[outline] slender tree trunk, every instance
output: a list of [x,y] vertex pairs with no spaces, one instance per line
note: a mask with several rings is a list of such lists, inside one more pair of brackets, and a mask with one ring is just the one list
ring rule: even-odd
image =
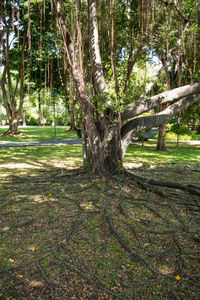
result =
[[115,88],[116,99],[119,99],[119,87],[117,75],[116,64],[116,55],[114,47],[115,37],[114,20],[114,14],[115,4],[115,0],[111,0],[110,7],[111,25],[111,39],[110,43],[111,53],[111,64],[113,76],[114,80]]
[[166,151],[165,141],[166,127],[166,123],[165,123],[159,126],[159,134],[157,143],[157,147],[156,150],[159,151]]
[[70,74],[70,98],[71,100],[69,104],[70,121],[71,125],[70,126],[70,130],[72,131],[76,131],[75,116],[75,111],[76,99],[74,95],[75,93],[75,89],[73,87],[72,81],[72,77]]
[[[166,147],[165,139],[166,135],[166,129],[167,123],[166,123],[159,125],[159,133],[157,143],[156,151],[161,151],[163,152],[167,150]],[[171,75],[167,68],[165,69],[167,85],[167,89],[170,90],[172,89],[172,82]],[[165,104],[165,108],[167,107]]]
[[23,110],[22,115],[22,125],[25,126],[26,126],[26,110]]
[[177,149],[179,146],[179,141],[180,137],[181,136],[177,135]]
[[38,97],[38,125],[41,126],[41,122],[42,124],[41,120],[42,121],[41,105],[41,97],[40,93],[42,92],[39,92]]
[[143,47],[142,42],[141,44],[137,50],[138,51],[134,51],[132,44],[131,47],[131,51],[129,55],[127,67],[127,73],[124,87],[123,92],[125,94],[127,94],[128,88],[130,81],[133,68],[137,60],[137,59],[141,52]]

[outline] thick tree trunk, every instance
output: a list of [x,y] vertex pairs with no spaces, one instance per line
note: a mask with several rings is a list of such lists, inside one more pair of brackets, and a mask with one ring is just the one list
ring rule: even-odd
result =
[[[128,146],[131,141],[133,136],[142,131],[150,128],[160,126],[168,121],[171,116],[186,108],[191,104],[200,99],[200,84],[196,84],[183,87],[157,95],[148,99],[140,98],[140,100],[127,106],[124,111],[118,119],[112,108],[112,103],[106,103],[108,91],[103,72],[98,41],[98,30],[96,12],[96,0],[88,0],[90,33],[90,49],[93,75],[94,88],[98,101],[98,105],[95,112],[88,94],[82,65],[83,61],[79,56],[80,53],[79,48],[73,39],[67,27],[67,23],[61,7],[61,0],[54,0],[57,22],[65,46],[73,76],[82,106],[82,110],[85,114],[84,127],[82,130],[83,146],[83,153],[84,165],[97,174],[105,173],[110,174],[116,172]],[[135,117],[158,106],[167,103],[174,102],[178,101],[172,104],[161,112],[155,115],[136,118]],[[98,111],[98,108],[104,109],[105,103],[110,108],[104,111],[104,118],[101,114],[102,110]],[[121,127],[120,119],[124,120],[131,119]],[[110,122],[115,119],[115,123]],[[80,38],[77,42],[80,43]]]
[[3,134],[5,135],[9,135],[13,136],[21,134],[20,133],[20,132],[18,128],[19,126],[19,121],[20,115],[18,112],[10,116],[9,117],[9,129]]
[[101,138],[97,135],[93,144],[94,145],[88,145],[87,149],[85,152],[86,156],[86,160],[90,165],[93,172],[97,174],[114,174],[120,165],[121,159],[121,139],[119,133],[119,124],[117,123],[115,124],[104,124],[104,136]]

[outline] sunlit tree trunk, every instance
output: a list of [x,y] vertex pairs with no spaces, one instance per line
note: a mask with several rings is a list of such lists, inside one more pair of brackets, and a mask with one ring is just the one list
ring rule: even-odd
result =
[[157,145],[156,150],[159,151],[166,151],[165,141],[166,131],[166,125],[167,125],[165,122],[163,125],[162,123],[159,127],[159,131]]

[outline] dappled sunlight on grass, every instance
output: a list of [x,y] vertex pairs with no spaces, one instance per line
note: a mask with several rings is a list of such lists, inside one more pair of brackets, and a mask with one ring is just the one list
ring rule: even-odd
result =
[[5,177],[5,173],[10,170],[12,174],[20,172],[26,173],[31,171],[31,169],[57,168],[76,168],[82,166],[82,147],[78,145],[67,145],[65,146],[52,146],[48,147],[44,146],[34,147],[26,147],[18,148],[20,147],[12,148],[1,148],[0,151],[1,152],[0,159],[0,174]]
[[13,169],[15,168],[22,169],[26,168],[25,169],[27,168],[34,169],[32,168],[37,169],[35,168],[39,169],[41,167],[39,166],[29,164],[21,163],[5,163],[7,164],[2,164],[1,163],[0,168],[8,168]]
[[[3,177],[8,176],[5,174],[9,173],[9,168],[13,173],[22,172],[21,174],[29,172],[33,169],[56,168],[68,168],[73,169],[82,166],[82,147],[79,145],[68,145],[64,146],[51,146],[6,148],[0,148],[0,172]],[[200,145],[192,145],[185,143],[177,150],[175,142],[167,142],[167,152],[156,152],[156,143],[150,140],[144,147],[137,145],[130,145],[125,155],[124,166],[131,169],[136,169],[144,167],[151,169],[160,164],[164,165],[171,164],[200,164]]]

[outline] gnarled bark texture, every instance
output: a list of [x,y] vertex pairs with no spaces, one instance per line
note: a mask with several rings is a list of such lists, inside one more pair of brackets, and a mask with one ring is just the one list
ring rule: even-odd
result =
[[[109,115],[100,116],[96,119],[94,116],[94,111],[87,92],[85,80],[83,72],[82,62],[76,54],[75,44],[67,27],[64,13],[61,8],[61,0],[54,0],[54,5],[58,27],[61,35],[62,35],[75,83],[81,102],[83,110],[85,114],[84,127],[87,134],[87,138],[84,138],[84,154],[85,166],[87,161],[91,167],[93,172],[100,174],[105,172],[110,173],[116,171],[121,157],[121,144],[119,122],[113,123],[109,120]],[[89,9],[90,31],[90,51],[91,55],[93,80],[94,80],[96,93],[99,97],[101,104],[105,101],[105,96],[108,92],[103,72],[98,41],[98,28],[96,14],[96,1],[92,0],[88,0]]]
[[[100,173],[112,173],[116,171],[124,156],[125,152],[133,137],[141,131],[167,123],[170,117],[184,109],[196,101],[200,101],[200,83],[190,85],[171,90],[149,98],[141,97],[138,101],[128,105],[124,110],[121,115],[112,110],[112,106],[104,112],[104,117],[98,111],[98,106],[102,107],[107,100],[108,91],[103,72],[100,51],[99,49],[96,4],[96,0],[88,0],[90,40],[90,50],[92,66],[92,74],[93,78],[95,95],[97,99],[94,108],[92,105],[87,91],[85,79],[83,72],[82,59],[77,55],[78,51],[66,24],[66,20],[63,12],[61,8],[61,0],[54,0],[54,5],[58,27],[64,42],[73,76],[80,99],[83,111],[85,115],[82,128],[83,148],[83,155],[85,167],[89,164],[93,172]],[[136,117],[139,115],[155,108],[163,104],[168,104],[169,106],[158,113],[147,117]],[[121,128],[121,119],[124,124]],[[114,115],[115,122],[112,121]]]

